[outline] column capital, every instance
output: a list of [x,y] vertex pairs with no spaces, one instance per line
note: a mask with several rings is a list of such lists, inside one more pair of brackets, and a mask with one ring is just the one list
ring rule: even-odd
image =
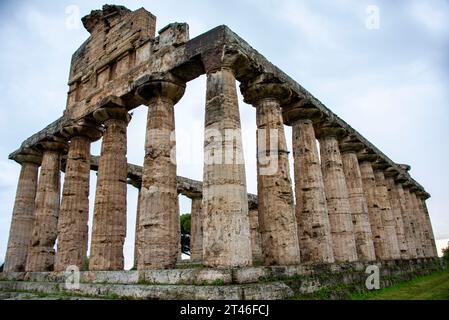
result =
[[317,138],[319,139],[329,137],[334,137],[338,139],[340,139],[346,135],[347,134],[345,129],[334,124],[335,123],[327,122],[323,122],[316,125],[316,130],[315,128]]
[[374,153],[370,150],[366,148],[362,150],[357,154],[357,155],[359,162],[368,162],[372,163],[376,161],[379,158],[378,155]]
[[340,146],[340,152],[343,153],[357,153],[361,151],[365,148],[364,144],[351,135],[347,135],[343,137],[339,140]]
[[293,104],[283,109],[283,115],[284,123],[291,126],[298,122],[308,122],[313,124],[322,121],[324,114],[318,109],[307,99],[302,100],[298,103]]
[[171,100],[174,105],[183,97],[186,87],[186,83],[180,79],[170,74],[162,74],[158,73],[156,74],[149,75],[141,78],[135,82],[134,87],[136,94],[148,104],[153,99],[163,98]]
[[411,166],[406,164],[397,164],[397,165],[400,169],[405,171],[408,172],[411,170]]
[[129,123],[131,119],[131,115],[129,114],[126,106],[122,99],[114,96],[110,96],[105,98],[100,102],[100,106],[93,114],[94,119],[100,124],[104,124],[107,121],[112,119],[125,121]]
[[373,170],[376,171],[380,171],[385,172],[390,166],[389,164],[384,161],[380,159],[379,159],[371,165],[373,165]]
[[396,184],[401,184],[401,185],[408,180],[407,176],[405,174],[401,173],[397,175],[394,179]]
[[417,197],[425,201],[426,200],[432,197],[431,196],[428,192],[427,192],[423,190],[418,190],[416,193]]
[[42,161],[42,152],[29,148],[25,148],[18,154],[16,155],[11,159],[22,165],[26,163],[30,163],[38,165],[41,165]]
[[45,151],[50,151],[57,152],[61,154],[66,154],[68,150],[68,146],[67,141],[65,138],[57,136],[52,136],[38,143],[38,147],[42,149],[45,153]]
[[70,139],[74,137],[81,136],[87,137],[91,142],[97,141],[102,137],[104,130],[96,124],[93,120],[89,119],[81,119],[74,123],[65,126],[61,129],[61,133],[65,138]]
[[415,191],[413,190],[415,186],[415,184],[407,178],[405,182],[404,180],[403,184],[402,182],[403,188],[408,189],[409,189],[410,193],[411,192]]
[[290,88],[279,80],[275,78],[272,74],[263,74],[252,80],[246,83],[242,83],[240,87],[242,93],[244,97],[244,101],[254,106],[258,104],[261,100],[270,99],[275,99],[282,105],[286,104],[290,99],[292,95],[292,92]]
[[395,179],[401,174],[396,167],[390,166],[386,168],[384,173],[386,178],[393,178],[393,180],[397,180]]

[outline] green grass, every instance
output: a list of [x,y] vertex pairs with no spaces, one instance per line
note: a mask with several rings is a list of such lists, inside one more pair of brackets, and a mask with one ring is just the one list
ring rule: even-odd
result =
[[449,300],[449,271],[442,271],[426,276],[418,277],[410,281],[400,283],[391,287],[366,293],[350,295],[349,299],[358,300]]

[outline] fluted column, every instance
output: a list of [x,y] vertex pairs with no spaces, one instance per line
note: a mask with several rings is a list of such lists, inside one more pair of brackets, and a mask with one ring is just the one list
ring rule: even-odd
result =
[[42,154],[33,150],[28,150],[14,157],[14,160],[21,165],[21,169],[17,187],[16,195],[11,223],[8,243],[4,267],[4,272],[21,272],[25,271],[28,250],[31,239],[33,229],[34,221],[35,201],[39,167],[42,160]]
[[276,83],[271,83],[269,78],[265,80],[263,77],[250,84],[242,84],[242,90],[246,101],[256,106],[257,134],[257,148],[258,200],[259,224],[262,240],[262,245],[265,265],[291,265],[300,263],[300,254],[296,220],[288,156],[281,105],[283,99],[288,98],[290,93],[288,89]]
[[191,227],[190,250],[191,254],[190,258],[191,262],[198,262],[202,261],[203,257],[203,229],[202,198],[200,197],[196,198],[192,198],[191,209]]
[[94,116],[98,123],[103,123],[105,127],[98,170],[93,223],[89,267],[90,271],[102,271],[123,270],[124,263],[123,247],[126,235],[127,178],[127,128],[130,118],[126,108],[120,100],[114,98],[107,101],[102,107],[95,112]]
[[376,259],[379,260],[389,260],[389,248],[385,240],[385,233],[383,223],[382,215],[376,194],[376,184],[372,164],[371,162],[375,159],[376,156],[360,154],[358,155],[360,162],[360,167],[364,193],[367,204],[370,223],[373,236],[373,241],[375,249]]
[[90,163],[90,150],[91,142],[101,138],[102,132],[95,124],[87,120],[82,120],[77,124],[66,127],[61,132],[70,142],[66,165],[63,191],[62,196],[60,213],[58,223],[58,242],[55,263],[55,271],[64,271],[70,266],[77,266],[80,270],[83,266],[87,256],[88,242],[89,197]]
[[389,175],[385,180],[392,212],[395,223],[395,227],[398,245],[399,246],[400,256],[401,259],[409,259],[409,251],[407,241],[405,234],[405,228],[403,218],[402,208],[401,203],[401,196],[395,184],[394,177]]
[[140,201],[141,193],[140,184],[138,190],[138,193],[136,214],[135,227],[135,232],[134,253],[134,260],[133,269],[137,269],[138,261],[139,261],[140,247],[139,231],[140,215]]
[[355,238],[348,192],[345,175],[344,175],[342,158],[339,147],[338,138],[344,132],[340,129],[326,124],[319,128],[319,138],[321,154],[321,165],[323,174],[327,203],[332,236],[334,257],[337,262],[349,262],[358,260]]
[[139,236],[139,252],[138,270],[153,269],[163,269],[174,268],[180,255],[180,216],[179,212],[176,173],[176,143],[174,109],[175,104],[181,99],[185,90],[185,84],[176,79],[167,77],[166,79],[152,79],[140,86],[138,92],[145,102],[148,108],[145,148],[145,156],[142,177],[142,185],[140,193]]
[[372,231],[368,211],[368,207],[364,192],[361,172],[358,160],[357,154],[363,147],[363,145],[359,143],[351,141],[349,137],[347,137],[341,142],[342,162],[348,190],[348,194],[353,223],[354,233],[358,258],[362,261],[372,261],[376,260]]
[[438,257],[437,246],[436,248],[435,237],[433,231],[432,225],[426,203],[426,200],[431,197],[428,193],[419,191],[417,195],[418,204],[423,217],[425,230],[426,239],[428,246],[427,257]]
[[408,259],[417,259],[416,245],[415,241],[416,243],[414,232],[411,225],[411,216],[410,218],[411,213],[408,206],[407,201],[408,201],[405,194],[402,184],[405,181],[401,175],[396,178],[395,185],[396,191],[400,201],[403,223],[404,229],[404,233],[407,246],[407,253]]
[[64,140],[55,137],[52,141],[41,142],[42,149],[44,149],[35,204],[35,218],[32,237],[28,254],[26,271],[36,272],[53,271],[55,254],[54,246],[57,238],[57,228],[60,206],[60,182],[61,154],[65,152],[67,147]]
[[313,122],[319,119],[322,115],[315,109],[296,106],[283,113],[284,121],[292,125],[293,135],[293,148],[296,204],[295,208],[301,258],[302,263],[330,263],[334,262],[331,231],[324,184],[319,155]]
[[416,213],[415,202],[413,198],[412,193],[410,190],[411,186],[407,183],[403,184],[403,188],[405,199],[409,214],[409,220],[411,232],[413,235],[415,246],[416,254],[416,258],[423,258],[424,256],[420,225],[416,217],[417,217]]
[[413,186],[410,190],[410,196],[413,204],[416,223],[418,225],[418,229],[422,251],[422,257],[432,257],[432,248],[433,244],[431,238],[430,233],[428,229],[428,225],[426,215],[423,209],[421,200],[419,194],[422,192],[417,187]]
[[388,259],[400,259],[400,253],[398,240],[396,230],[396,225],[391,206],[388,194],[388,190],[386,184],[383,168],[379,170],[376,166],[374,172],[376,184],[376,196],[381,214],[382,216],[383,226],[385,233],[385,237],[386,245],[389,249],[389,254]]
[[252,264],[250,228],[249,226],[247,190],[240,121],[236,82],[233,72],[228,67],[207,71],[206,111],[205,116],[205,144],[203,194],[203,264],[210,267],[226,267],[247,266]]
[[420,246],[421,248],[419,257],[424,258],[428,256],[429,250],[429,243],[426,241],[425,226],[419,204],[419,201],[415,191],[416,191],[413,186],[410,190],[410,197],[412,204],[413,208],[415,225],[416,229],[417,236],[419,240]]
[[249,217],[251,237],[251,243],[253,262],[257,264],[263,263],[262,238],[261,237],[259,225],[259,217],[258,210],[257,206],[253,206],[249,205]]

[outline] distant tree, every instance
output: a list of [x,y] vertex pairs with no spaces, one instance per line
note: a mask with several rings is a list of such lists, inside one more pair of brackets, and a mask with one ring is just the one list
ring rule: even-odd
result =
[[0,272],[3,272],[4,268],[4,263],[2,263],[0,267]]
[[182,253],[187,254],[185,255],[190,255],[190,247],[191,227],[191,214],[189,213],[185,213],[187,214],[182,214],[180,218],[181,230],[181,247]]
[[443,259],[445,260],[449,267],[449,243],[448,241],[448,246],[447,248],[443,248],[442,250],[443,254]]

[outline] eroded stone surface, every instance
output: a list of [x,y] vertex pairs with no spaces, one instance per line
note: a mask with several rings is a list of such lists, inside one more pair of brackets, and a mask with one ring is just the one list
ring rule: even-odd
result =
[[90,166],[90,148],[91,142],[99,139],[103,132],[91,122],[84,121],[75,125],[64,128],[62,132],[65,136],[71,140],[67,157],[65,168],[65,175],[60,214],[58,222],[58,245],[55,262],[55,271],[61,271],[65,270],[70,266],[75,266],[81,269],[86,260],[88,247],[89,194]]
[[301,262],[326,263],[330,263],[334,262],[334,255],[332,245],[332,238],[323,179],[315,134],[312,121],[307,120],[298,120],[293,126],[293,150],[295,171],[296,205],[296,218],[298,225],[298,233],[301,258]]
[[403,189],[409,215],[409,220],[411,232],[413,235],[415,245],[416,255],[417,258],[423,258],[424,256],[423,245],[422,240],[421,227],[419,221],[417,220],[416,205],[416,195],[414,198],[412,192],[410,192],[410,188],[404,186],[404,189]]
[[320,139],[321,158],[321,162],[324,180],[329,217],[331,229],[335,261],[342,262],[351,262],[357,260],[357,253],[352,218],[350,209],[349,196],[344,173],[342,160],[336,136],[324,134]]
[[147,101],[148,109],[144,164],[142,176],[142,184],[140,192],[139,219],[138,270],[146,269],[171,268],[175,266],[180,254],[180,227],[177,186],[176,165],[176,138],[174,134],[175,127],[174,112],[174,106],[182,96],[186,86],[165,80],[148,83],[139,88],[139,94]]
[[410,212],[408,204],[407,205],[408,198],[406,198],[405,192],[401,183],[400,182],[395,184],[396,191],[399,198],[401,208],[403,223],[404,230],[404,234],[407,246],[407,254],[408,258],[413,259],[417,258],[416,243],[415,235],[412,228],[411,221]]
[[191,206],[191,228],[190,251],[191,253],[190,258],[191,262],[198,262],[202,261],[203,255],[203,219],[202,202],[202,198],[193,198]]
[[[300,263],[300,254],[296,220],[293,199],[293,195],[286,142],[279,100],[267,98],[257,102],[256,113],[258,131],[257,135],[258,145],[258,198],[259,224],[262,240],[264,259],[265,265],[288,265]],[[272,146],[270,141],[272,134],[277,140],[277,146]],[[270,155],[267,160],[266,150],[270,150]]]
[[54,260],[55,252],[54,247],[57,236],[57,228],[60,206],[60,158],[61,152],[65,147],[64,142],[46,142],[43,146],[45,149],[43,156],[35,202],[34,224],[33,231],[28,254],[26,271],[51,271],[54,267]]
[[[208,73],[207,80],[205,127],[205,155],[203,189],[203,262],[208,267],[247,266],[252,264],[251,240],[248,212],[248,199],[246,185],[246,180],[240,128],[240,116],[236,88],[235,77],[230,69],[225,68]],[[229,137],[229,132],[236,133]]]
[[95,115],[98,122],[104,123],[105,128],[105,132],[103,136],[102,147],[97,178],[91,245],[91,252],[89,262],[89,270],[95,271],[110,270],[123,270],[124,264],[123,247],[126,235],[127,175],[127,160],[126,156],[127,146],[127,126],[130,119],[126,109],[119,105],[111,105],[99,110]]
[[351,151],[347,151],[342,154],[343,167],[348,189],[348,195],[353,222],[354,234],[356,242],[357,253],[359,260],[366,261],[371,261],[376,260],[373,238],[366,199],[363,189],[362,177],[358,160],[356,153]]
[[36,194],[39,166],[42,159],[40,156],[32,155],[22,155],[20,161],[22,166],[19,178],[14,206],[12,219],[9,236],[7,251],[5,259],[4,272],[19,272],[25,270],[29,246],[31,239],[34,223],[35,198]]
[[387,178],[386,183],[388,194],[395,223],[396,234],[399,247],[400,255],[401,258],[404,259],[410,258],[408,252],[409,252],[408,247],[407,240],[405,234],[401,202],[401,196],[396,186],[393,178]]
[[386,241],[385,233],[382,215],[376,194],[376,183],[372,164],[368,161],[362,161],[360,164],[361,173],[365,198],[367,202],[370,223],[373,236],[373,241],[377,260],[388,260],[390,256],[388,244]]
[[382,218],[385,237],[386,246],[389,248],[388,253],[388,259],[400,259],[400,253],[398,239],[397,240],[396,224],[389,198],[384,174],[382,170],[376,170],[374,173],[376,185],[376,198],[378,206],[378,210],[380,210]]

